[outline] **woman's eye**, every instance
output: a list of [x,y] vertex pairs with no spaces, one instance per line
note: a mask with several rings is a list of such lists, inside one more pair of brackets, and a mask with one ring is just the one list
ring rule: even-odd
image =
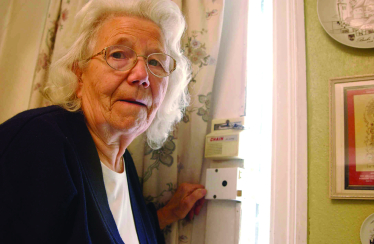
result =
[[160,66],[160,62],[154,59],[150,60],[149,61],[149,65],[156,66]]
[[125,59],[126,57],[124,53],[122,52],[113,52],[110,56],[116,59]]

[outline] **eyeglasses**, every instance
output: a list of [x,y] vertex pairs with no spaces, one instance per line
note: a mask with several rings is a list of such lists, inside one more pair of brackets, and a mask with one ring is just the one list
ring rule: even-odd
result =
[[161,53],[152,53],[147,56],[139,55],[132,49],[126,46],[119,45],[115,45],[104,48],[103,50],[87,59],[87,61],[92,58],[102,54],[108,65],[112,68],[116,70],[122,71],[126,71],[131,69],[135,66],[138,61],[138,57],[142,57],[145,59],[147,68],[154,76],[159,77],[165,77],[170,75],[176,68],[176,60],[167,54]]

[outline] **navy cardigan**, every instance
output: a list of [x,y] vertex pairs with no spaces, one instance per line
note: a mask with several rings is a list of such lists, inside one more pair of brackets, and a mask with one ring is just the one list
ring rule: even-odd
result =
[[[69,112],[57,106],[29,110],[21,113],[0,125],[0,243],[80,243],[119,244],[123,243],[110,210],[104,185],[100,161],[95,145],[85,123],[84,117],[81,112]],[[124,157],[130,197],[135,225],[140,244],[164,243],[163,235],[159,227],[156,210],[153,204],[145,204],[136,170],[130,154],[126,151]]]

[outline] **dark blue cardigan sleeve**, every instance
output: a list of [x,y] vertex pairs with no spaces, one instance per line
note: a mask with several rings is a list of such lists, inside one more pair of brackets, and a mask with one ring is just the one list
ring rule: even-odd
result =
[[[10,127],[2,126],[2,134],[12,134],[12,139],[2,142],[3,151],[0,157],[0,243],[67,243],[67,232],[71,231],[68,223],[73,210],[72,203],[77,193],[66,162],[73,155],[69,152],[66,138],[58,130],[55,125],[41,119],[34,119],[20,127]],[[10,130],[4,132],[4,128]]]

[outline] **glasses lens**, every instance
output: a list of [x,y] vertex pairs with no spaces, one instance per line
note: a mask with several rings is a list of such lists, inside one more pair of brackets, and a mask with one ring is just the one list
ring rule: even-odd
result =
[[149,69],[154,75],[164,77],[170,75],[170,74],[175,68],[175,63],[173,58],[172,58],[168,55],[160,53],[156,53],[148,56],[148,62],[147,64]]
[[131,49],[124,46],[111,46],[106,49],[106,60],[109,66],[111,66],[113,69],[120,70],[124,71],[132,68],[136,61],[136,53]]

